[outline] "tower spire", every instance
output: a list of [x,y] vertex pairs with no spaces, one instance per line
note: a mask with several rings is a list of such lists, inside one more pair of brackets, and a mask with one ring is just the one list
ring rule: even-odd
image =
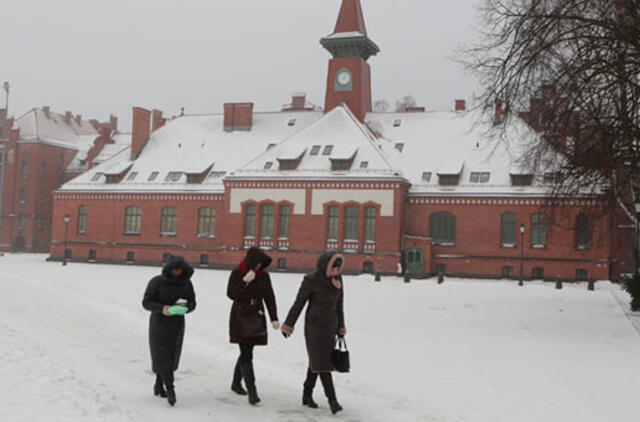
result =
[[360,0],[343,0],[341,8],[335,28],[334,33],[339,33],[358,32],[363,35],[367,36],[366,28],[361,6]]

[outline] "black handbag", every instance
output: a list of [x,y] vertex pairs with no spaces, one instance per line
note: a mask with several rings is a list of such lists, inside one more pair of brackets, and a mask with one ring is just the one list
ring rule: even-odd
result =
[[350,357],[349,352],[347,348],[346,340],[342,337],[338,337],[336,344],[336,346],[333,351],[332,359],[334,368],[337,372],[346,373],[350,371]]
[[266,329],[266,320],[262,311],[263,310],[252,310],[250,306],[241,306],[243,305],[237,307],[237,319],[242,331],[242,338],[247,339],[257,337],[265,336],[267,332]]

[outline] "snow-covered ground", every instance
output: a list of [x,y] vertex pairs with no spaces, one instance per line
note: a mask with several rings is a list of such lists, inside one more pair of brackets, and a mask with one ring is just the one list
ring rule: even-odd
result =
[[[556,291],[553,284],[533,283],[520,288],[515,283],[499,281],[448,280],[441,286],[430,280],[406,284],[392,277],[375,284],[370,276],[346,277],[345,306],[353,373],[335,375],[338,395],[345,411],[332,418],[319,385],[314,395],[321,409],[302,408],[300,401],[306,362],[301,320],[292,339],[286,340],[272,330],[268,347],[256,349],[255,364],[262,403],[255,408],[228,390],[237,348],[227,342],[229,301],[225,295],[227,272],[197,269],[194,278],[199,308],[188,317],[183,357],[176,383],[179,404],[171,409],[165,401],[153,396],[147,340],[148,313],[139,305],[146,283],[160,268],[103,265],[46,263],[44,255],[6,255],[0,259],[0,421],[111,421],[313,421],[334,420],[361,421],[570,422],[635,421],[640,411],[640,337],[617,299],[625,305],[626,295],[608,283],[597,283],[597,292],[588,292],[585,285],[568,285]],[[301,278],[297,274],[273,274],[281,320],[292,302]]]

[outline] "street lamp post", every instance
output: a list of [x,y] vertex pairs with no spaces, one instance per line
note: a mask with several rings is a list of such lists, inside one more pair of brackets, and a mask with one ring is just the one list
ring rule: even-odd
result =
[[524,241],[525,225],[523,222],[520,226],[520,246],[521,244],[520,253],[520,267],[519,282],[519,286],[523,286],[523,270],[524,248]]
[[65,266],[67,265],[68,237],[68,228],[70,220],[70,216],[68,214],[64,216],[65,228],[64,252],[63,262],[62,265]]
[[640,237],[639,239],[640,232],[639,228],[640,210],[640,202],[634,203],[636,221],[635,234],[635,243],[634,241],[635,249],[634,253],[635,263],[635,275],[638,275],[639,267],[640,251],[639,253],[640,247]]
[[3,87],[6,94],[5,99],[5,126],[0,136],[2,137],[0,147],[1,147],[0,162],[1,169],[0,170],[0,247],[2,246],[2,210],[4,191],[4,182],[6,149],[8,144],[9,130],[9,109],[8,111],[10,86],[8,82],[4,82]]

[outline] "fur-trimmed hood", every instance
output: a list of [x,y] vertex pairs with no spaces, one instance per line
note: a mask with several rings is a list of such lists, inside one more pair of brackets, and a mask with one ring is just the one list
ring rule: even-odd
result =
[[332,266],[336,259],[341,258],[342,260],[342,264],[340,267],[340,273],[343,270],[345,262],[344,256],[335,250],[328,250],[319,257],[317,263],[317,274],[323,278],[323,279],[328,280],[329,278],[327,274],[329,270]]
[[258,276],[267,270],[270,265],[272,261],[272,258],[264,252],[264,251],[257,247],[251,247],[247,252],[245,257],[243,261],[238,265],[238,269],[239,269],[243,276],[250,270],[254,270],[258,263],[262,264],[260,269],[255,276]]
[[[163,277],[169,282],[179,282],[189,280],[193,274],[194,270],[192,266],[188,264],[182,256],[172,255],[168,259],[163,268],[162,273]],[[172,276],[171,271],[177,268],[182,269],[182,273],[178,278]]]

